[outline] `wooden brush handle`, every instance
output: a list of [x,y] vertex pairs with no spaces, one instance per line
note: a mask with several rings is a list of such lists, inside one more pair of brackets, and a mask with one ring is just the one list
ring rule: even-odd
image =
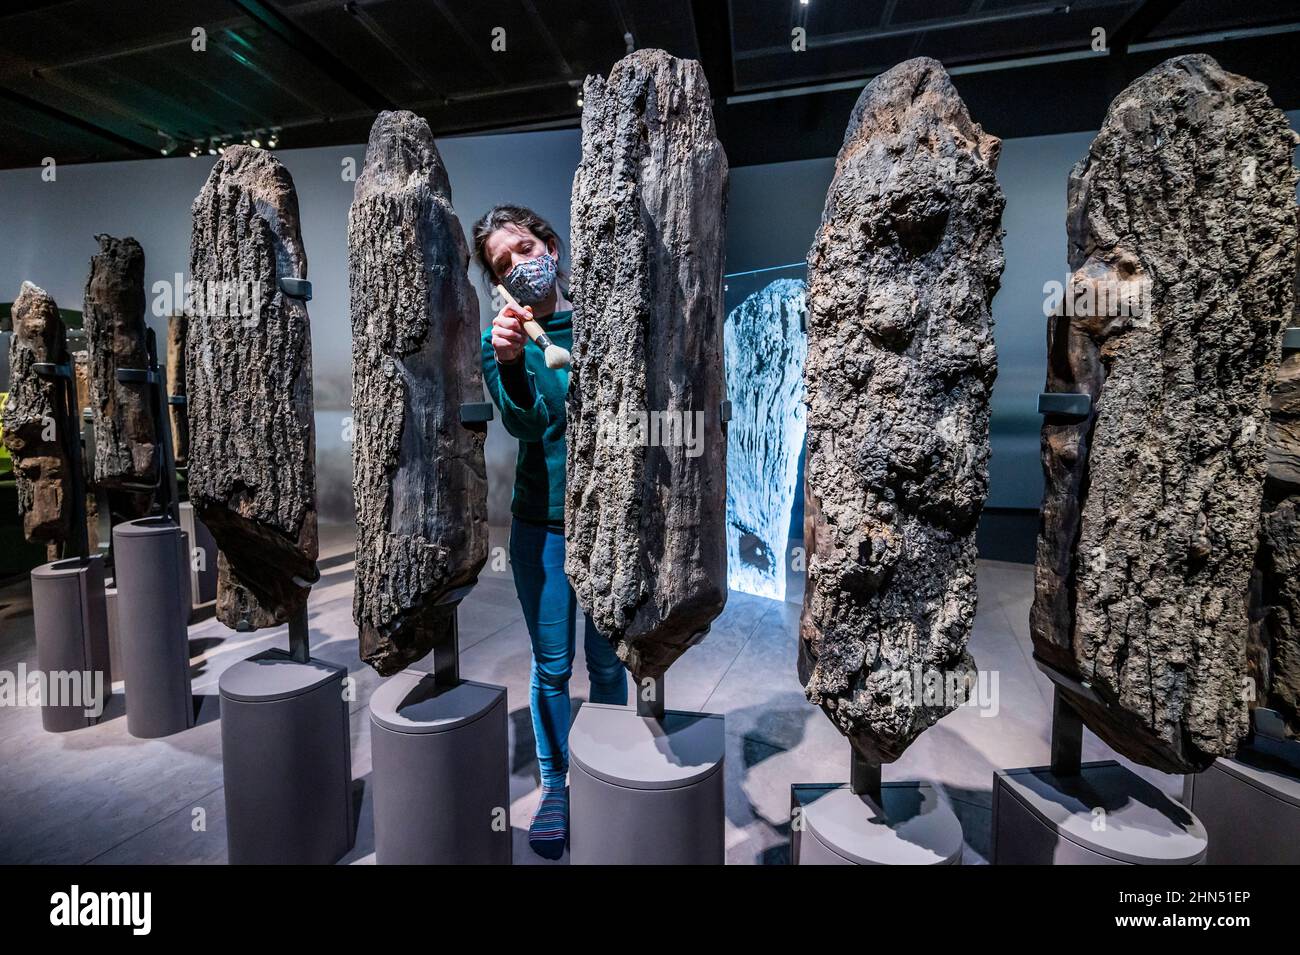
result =
[[[553,344],[541,326],[536,320],[529,318],[521,319],[524,329],[532,340],[540,347],[544,349]],[[497,284],[494,289],[508,304],[521,313],[525,311],[525,307],[519,304],[503,285]]]

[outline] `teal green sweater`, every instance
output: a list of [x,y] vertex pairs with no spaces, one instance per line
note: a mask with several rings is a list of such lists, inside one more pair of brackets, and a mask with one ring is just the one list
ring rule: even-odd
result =
[[[566,449],[565,438],[565,403],[570,377],[568,368],[551,369],[546,366],[543,351],[531,341],[526,342],[520,363],[502,366],[496,360],[489,328],[482,333],[482,362],[486,387],[491,398],[499,410],[506,430],[519,441],[511,511],[518,518],[536,522],[558,522],[564,519]],[[562,311],[538,320],[554,344],[572,350],[572,311]]]

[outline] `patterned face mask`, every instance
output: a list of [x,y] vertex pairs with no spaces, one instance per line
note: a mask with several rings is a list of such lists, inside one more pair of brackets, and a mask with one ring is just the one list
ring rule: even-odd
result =
[[532,259],[521,262],[512,268],[502,281],[504,285],[521,305],[534,305],[546,299],[554,289],[557,277],[558,265],[556,257],[547,252]]

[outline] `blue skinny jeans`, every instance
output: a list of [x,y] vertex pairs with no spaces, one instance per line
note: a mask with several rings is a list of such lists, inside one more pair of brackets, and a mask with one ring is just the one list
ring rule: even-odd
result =
[[[537,524],[513,518],[511,528],[509,551],[513,577],[531,641],[532,651],[530,706],[539,769],[544,786],[563,786],[568,767],[568,737],[571,718],[569,683],[575,657],[575,622],[576,596],[564,572],[565,543],[562,525]],[[590,702],[626,705],[628,697],[626,670],[609,643],[596,629],[589,615],[584,614],[584,648],[591,687]]]

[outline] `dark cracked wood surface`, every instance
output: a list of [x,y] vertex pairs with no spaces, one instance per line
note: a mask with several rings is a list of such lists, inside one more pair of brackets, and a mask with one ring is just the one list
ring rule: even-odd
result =
[[975,676],[975,664],[966,648],[976,609],[975,532],[988,490],[989,398],[997,367],[990,308],[1003,269],[1001,215],[1005,199],[994,175],[1001,143],[972,120],[941,64],[920,57],[898,65],[868,84],[852,112],[809,261],[806,460],[804,536],[808,576],[800,627],[799,673],[807,693],[865,758],[878,763],[896,760],[918,735],[964,701]]
[[358,529],[354,605],[362,658],[384,676],[395,673],[426,655],[447,631],[456,609],[446,599],[477,579],[488,552],[487,485],[484,455],[485,425],[462,425],[459,414],[462,403],[484,401],[478,327],[478,300],[468,274],[468,248],[453,206],[448,178],[427,122],[410,112],[381,112],[373,125],[349,217],[349,274],[353,339],[353,481]]
[[37,363],[69,363],[66,330],[53,297],[30,282],[23,282],[12,308],[13,332],[9,348],[10,388],[3,418],[3,441],[12,458],[24,535],[32,542],[60,543],[67,539],[71,514],[71,466],[63,443],[63,400],[56,389],[64,388],[62,381],[37,376],[31,367]]
[[[85,291],[83,319],[89,359],[89,385],[95,437],[94,480],[99,487],[118,490],[156,485],[161,464],[148,383],[117,380],[118,369],[145,369],[148,364],[144,279],[145,259],[143,249],[133,237],[119,238],[101,234],[95,237],[101,250],[91,258],[90,272]],[[132,516],[144,516],[148,509],[147,502],[142,513]]]
[[187,312],[186,377],[190,434],[188,489],[192,503],[220,547],[217,616],[226,626],[259,628],[282,624],[305,606],[318,552],[315,495],[314,444],[310,327],[306,302],[283,292],[278,281],[284,278],[307,279],[307,262],[301,238],[297,197],[289,171],[267,151],[232,145],[218,160],[194,203],[190,258],[193,292]]
[[[714,128],[708,84],[698,63],[643,49],[618,61],[607,78],[589,76],[584,87],[582,158],[572,190],[574,351],[567,410],[566,568],[580,603],[638,681],[660,676],[721,611],[726,601],[725,437],[719,411],[726,394],[722,359],[724,315],[722,285],[728,164]],[[649,431],[653,414],[680,427],[661,444],[639,436],[633,424],[643,414]],[[685,427],[696,441],[689,447]]]
[[1199,772],[1219,755],[1232,754],[1247,728],[1247,593],[1260,524],[1269,395],[1277,368],[1284,319],[1291,314],[1296,251],[1294,135],[1262,85],[1225,71],[1204,54],[1172,58],[1139,78],[1112,103],[1102,129],[1070,177],[1068,223],[1072,310],[1049,323],[1047,390],[1090,394],[1094,409],[1083,422],[1046,417],[1041,435],[1045,483],[1031,624],[1036,656],[1068,677],[1088,683],[1092,694],[1066,692],[1090,728],[1118,752],[1165,772]]
[[[1273,710],[1281,719],[1285,735],[1300,739],[1300,351],[1289,351],[1282,359],[1270,400],[1266,453],[1266,476],[1259,542],[1251,588],[1248,664],[1256,689],[1254,704]],[[1296,292],[1290,327],[1300,327],[1300,269],[1296,269]]]

